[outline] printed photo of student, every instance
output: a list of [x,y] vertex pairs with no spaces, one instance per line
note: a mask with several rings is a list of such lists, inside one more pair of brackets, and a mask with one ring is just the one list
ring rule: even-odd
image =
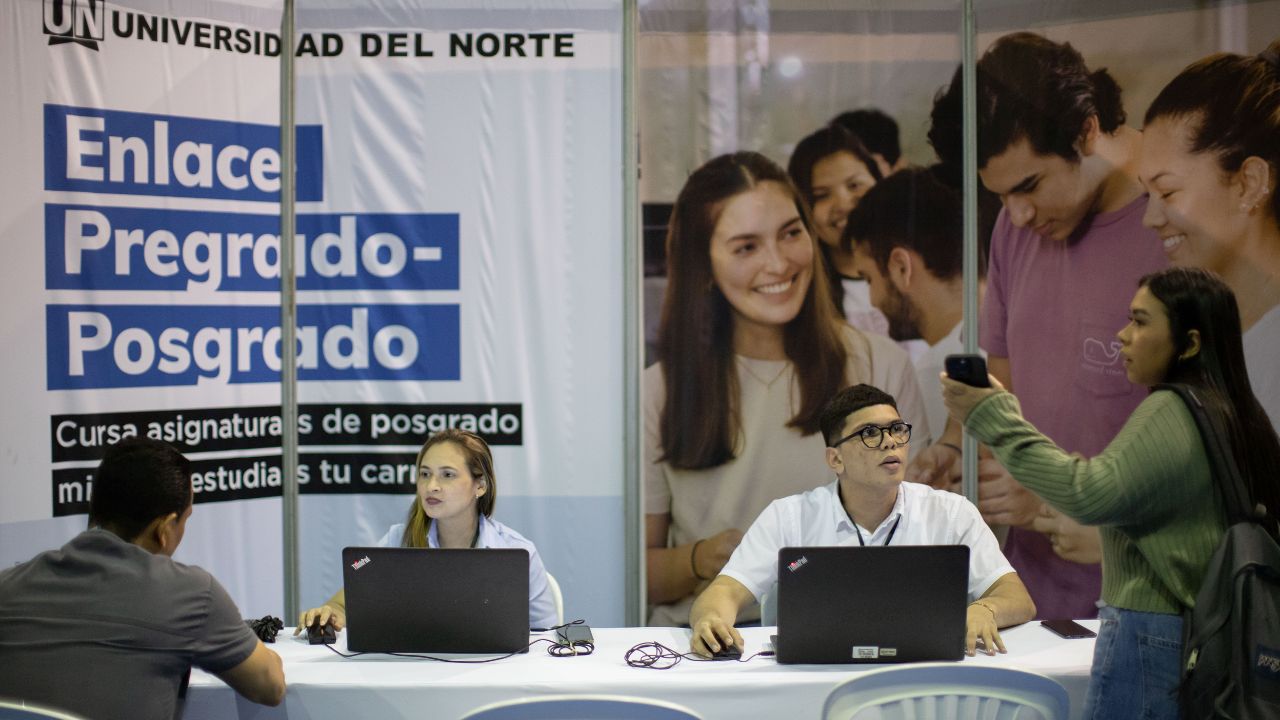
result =
[[[534,544],[517,532],[492,518],[497,492],[492,453],[486,442],[477,434],[459,429],[447,429],[432,435],[421,448],[416,459],[417,475],[416,495],[405,523],[394,524],[376,544],[382,547],[437,548],[520,548],[529,552],[529,627],[545,628],[556,624],[556,611],[545,568]],[[304,611],[299,616],[296,634],[306,627],[332,622],[336,631],[346,626],[344,590],[340,590],[321,606]]]
[[[992,373],[1017,396],[1028,419],[1065,449],[1087,455],[1101,453],[1142,398],[1142,390],[1127,382],[1114,330],[1123,325],[1131,291],[1140,278],[1167,265],[1154,233],[1141,225],[1147,199],[1136,170],[1143,137],[1127,124],[1119,86],[1108,70],[1090,68],[1074,46],[1020,31],[998,38],[977,62],[977,166],[981,182],[1004,203],[992,234],[978,338]],[[979,466],[979,508],[987,522],[1010,527],[1004,549],[1045,618],[1094,618],[1101,589],[1099,533],[1055,512],[1010,476],[997,460],[984,457]],[[946,168],[962,165],[961,75],[958,71],[933,105],[929,138]],[[951,422],[908,474],[908,479],[947,488],[958,478],[960,428]]]
[[1243,332],[1244,357],[1252,388],[1274,427],[1280,429],[1280,195],[1277,191],[1280,168],[1280,39],[1256,57],[1226,53],[1209,56],[1188,66],[1162,90],[1147,111],[1139,174],[1150,192],[1144,223],[1159,234],[1166,255],[1173,264],[1206,268],[1219,274],[1236,295]]
[[917,426],[918,437],[929,437],[924,407],[907,353],[886,336],[864,333],[842,322],[822,280],[825,267],[801,197],[782,168],[758,153],[739,152],[711,160],[690,175],[675,204],[667,238],[668,283],[663,308],[658,362],[644,373],[647,597],[652,625],[684,625],[695,593],[720,571],[741,538],[742,531],[772,500],[824,485],[829,474],[822,460],[818,415],[825,401],[849,383],[867,382],[890,389]]
[[788,164],[788,174],[811,209],[813,225],[825,263],[833,302],[848,323],[865,332],[888,335],[889,321],[870,301],[867,283],[859,275],[851,254],[841,246],[841,237],[849,214],[868,191],[884,178],[879,165],[857,137],[840,125],[831,124],[812,133],[797,143]]

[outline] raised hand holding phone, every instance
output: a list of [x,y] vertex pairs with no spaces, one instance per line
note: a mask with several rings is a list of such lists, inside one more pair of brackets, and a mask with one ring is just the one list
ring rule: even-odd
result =
[[977,354],[953,354],[945,357],[944,366],[948,377],[971,386],[985,388],[990,386],[985,358]]

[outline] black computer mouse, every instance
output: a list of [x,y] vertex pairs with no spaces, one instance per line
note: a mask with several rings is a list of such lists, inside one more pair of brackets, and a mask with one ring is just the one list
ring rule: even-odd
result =
[[331,622],[322,625],[314,624],[307,628],[307,634],[309,643],[313,645],[318,644],[333,644],[336,640],[336,631]]
[[739,660],[742,655],[742,650],[733,645],[727,645],[722,647],[712,655],[712,660]]

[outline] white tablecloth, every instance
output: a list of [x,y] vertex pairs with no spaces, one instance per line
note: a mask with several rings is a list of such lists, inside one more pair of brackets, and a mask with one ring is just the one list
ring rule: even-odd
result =
[[[590,657],[552,658],[541,643],[528,653],[486,664],[463,665],[378,655],[344,659],[322,646],[312,646],[286,629],[272,647],[283,657],[289,690],[280,708],[261,707],[239,697],[217,678],[197,670],[192,675],[184,717],[193,720],[237,718],[287,718],[294,720],[369,718],[455,719],[474,709],[496,701],[550,694],[579,693],[618,694],[660,699],[684,705],[708,720],[754,718],[817,719],[829,690],[854,675],[884,665],[779,665],[771,658],[756,658],[748,662],[682,662],[670,670],[629,668],[622,659],[629,647],[652,640],[687,652],[689,630],[669,628],[595,628],[596,651]],[[1092,639],[1063,640],[1034,622],[1002,632],[1009,653],[992,657],[980,655],[960,662],[1018,668],[1049,676],[1065,686],[1070,696],[1073,719],[1081,713],[1094,644]],[[743,628],[748,654],[762,649],[774,628]],[[345,651],[345,633],[340,633],[335,648]],[[1098,621],[1082,621],[1095,631]]]

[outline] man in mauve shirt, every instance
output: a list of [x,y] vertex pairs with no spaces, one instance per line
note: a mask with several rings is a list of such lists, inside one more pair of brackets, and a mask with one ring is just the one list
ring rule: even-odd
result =
[[[1147,392],[1127,381],[1115,334],[1127,321],[1128,304],[1142,276],[1166,265],[1158,236],[1141,225],[1146,199],[1135,168],[1142,135],[1126,125],[1118,86],[1105,69],[1090,71],[1075,48],[1024,31],[999,38],[978,62],[978,168],[983,185],[1000,197],[1004,206],[993,232],[979,336],[991,373],[1018,397],[1027,419],[1066,450],[1092,457],[1106,447]],[[979,508],[987,522],[1010,527],[1004,552],[1028,588],[1042,618],[1087,618],[1096,616],[1101,584],[1098,534],[1048,510],[1034,494],[1018,485],[992,457],[984,456],[979,462]],[[961,82],[959,72],[934,104],[930,140],[945,164],[961,163]],[[921,454],[908,479],[952,486],[958,473],[959,428],[951,424],[938,443]]]

